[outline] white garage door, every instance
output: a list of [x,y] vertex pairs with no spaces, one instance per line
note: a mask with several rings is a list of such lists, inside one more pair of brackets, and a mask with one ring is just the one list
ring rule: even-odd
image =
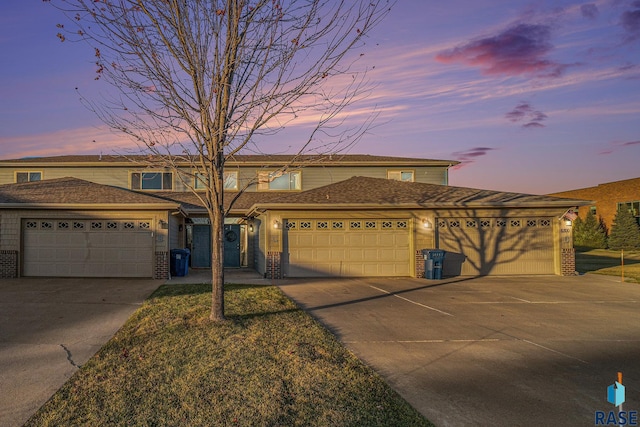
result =
[[522,274],[554,274],[554,251],[552,218],[449,218],[437,220],[439,248],[448,252],[445,257],[443,273],[447,275],[499,275]]
[[23,276],[73,277],[153,277],[153,242],[150,220],[108,220],[86,219],[35,219],[23,221]]
[[290,277],[341,276],[365,277],[370,276],[410,276],[410,221],[403,219],[388,220],[350,219],[305,220],[285,220],[284,245],[285,258],[284,263],[284,273]]

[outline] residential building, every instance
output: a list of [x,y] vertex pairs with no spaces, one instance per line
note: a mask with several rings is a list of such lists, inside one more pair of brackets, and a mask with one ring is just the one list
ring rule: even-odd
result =
[[554,193],[549,195],[554,197],[577,198],[593,201],[586,205],[579,207],[578,211],[578,215],[584,219],[590,210],[597,217],[602,219],[607,231],[611,230],[616,215],[619,209],[628,209],[636,218],[640,224],[640,177],[630,179],[598,184],[597,186]]
[[[425,267],[421,249],[438,247],[447,251],[444,275],[529,274],[573,274],[575,269],[570,226],[564,218],[566,211],[586,203],[580,200],[481,190],[448,186],[448,169],[455,161],[361,155],[305,156],[237,156],[225,165],[225,203],[236,200],[225,221],[225,267],[253,268],[267,277],[360,276],[421,276]],[[206,268],[211,266],[210,225],[200,194],[204,182],[145,164],[147,157],[91,156],[64,156],[0,161],[0,277],[34,276],[125,277],[167,277],[171,249],[190,248],[192,268]]]

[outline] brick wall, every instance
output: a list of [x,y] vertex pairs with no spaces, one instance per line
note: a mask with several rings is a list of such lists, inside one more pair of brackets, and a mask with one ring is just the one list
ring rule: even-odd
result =
[[561,254],[561,276],[572,276],[576,274],[575,255],[575,249],[571,248],[563,248]]
[[415,277],[418,278],[424,278],[425,272],[425,262],[424,257],[421,250],[417,250],[415,254]]
[[0,278],[8,279],[9,278],[18,278],[18,252],[10,250],[0,250]]
[[154,279],[169,279],[169,252],[163,252],[155,252],[155,258]]
[[[632,179],[601,184],[595,187],[586,188],[550,194],[551,196],[569,198],[574,198],[594,201],[596,208],[596,216],[602,218],[606,226],[608,231],[610,231],[617,211],[617,203],[635,201],[640,200],[640,178]],[[579,207],[579,214],[581,218],[585,218],[591,206]]]
[[266,278],[271,279],[282,279],[282,274],[281,265],[282,253],[280,252],[267,252],[267,260]]

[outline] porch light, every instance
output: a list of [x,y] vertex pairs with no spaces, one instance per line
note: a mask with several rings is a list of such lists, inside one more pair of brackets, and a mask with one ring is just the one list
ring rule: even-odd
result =
[[423,220],[422,218],[422,224],[424,228],[428,229],[432,227],[432,225],[430,221],[428,219],[424,218]]
[[572,226],[572,221],[569,219],[565,219],[565,225],[569,227]]
[[281,228],[281,224],[278,220],[274,220],[273,225],[274,228],[277,229]]
[[253,224],[249,224],[249,231],[252,232],[254,231],[254,227]]

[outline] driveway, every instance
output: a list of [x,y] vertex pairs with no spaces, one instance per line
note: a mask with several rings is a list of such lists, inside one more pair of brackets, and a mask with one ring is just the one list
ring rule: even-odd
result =
[[92,356],[107,342],[141,304],[163,281],[128,279],[2,279],[0,284],[0,426],[20,426]]
[[607,387],[614,383],[618,371],[622,371],[627,399],[623,406],[625,411],[640,410],[640,285],[624,283],[613,277],[586,275],[575,277],[546,276],[459,278],[436,281],[421,279],[378,279],[286,280],[278,283],[283,291],[333,331],[347,347],[381,374],[390,385],[437,426],[537,426],[548,425],[581,426],[595,425],[595,411],[611,411],[615,407],[606,401]]

